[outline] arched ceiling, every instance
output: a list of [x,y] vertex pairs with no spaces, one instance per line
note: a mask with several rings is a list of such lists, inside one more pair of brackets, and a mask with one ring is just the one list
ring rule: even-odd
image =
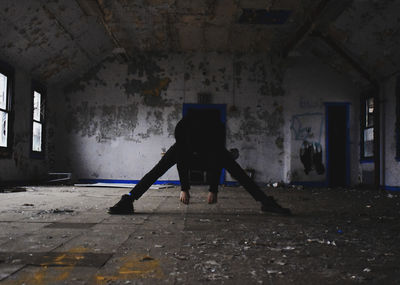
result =
[[1,0],[0,4],[0,59],[21,67],[38,79],[53,84],[67,83],[83,74],[111,54],[118,54],[127,60],[139,51],[175,52],[196,51],[241,52],[251,53],[258,52],[278,52],[285,56],[297,50],[301,52],[310,52],[335,67],[360,76],[360,71],[355,64],[374,78],[380,78],[391,75],[398,70],[400,56],[398,52],[400,40],[400,1],[396,0],[280,0],[198,0],[194,1],[178,0]]

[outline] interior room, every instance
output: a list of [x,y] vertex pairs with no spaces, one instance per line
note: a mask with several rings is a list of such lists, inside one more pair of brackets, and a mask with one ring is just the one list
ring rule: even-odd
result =
[[[399,247],[400,184],[400,0],[197,0],[193,1],[175,0],[1,0],[0,8],[0,282],[6,284],[228,284],[340,284],[370,282],[378,284],[396,284],[400,278]],[[223,127],[223,140],[226,149],[237,154],[236,161],[255,186],[293,213],[289,216],[263,212],[240,180],[225,167],[219,172],[218,203],[207,201],[210,174],[201,167],[190,167],[190,204],[181,203],[182,177],[175,165],[155,180],[148,192],[133,203],[134,214],[112,215],[107,210],[135,187],[148,172],[164,158],[176,141],[175,126],[193,110],[207,118],[216,114]]]

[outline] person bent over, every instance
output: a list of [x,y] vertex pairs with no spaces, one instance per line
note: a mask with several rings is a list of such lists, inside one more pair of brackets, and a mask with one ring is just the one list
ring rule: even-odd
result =
[[285,215],[290,215],[291,213],[289,209],[281,207],[274,198],[265,194],[258,186],[246,173],[235,160],[237,153],[228,151],[225,147],[225,129],[219,118],[219,114],[217,110],[210,110],[205,116],[204,112],[194,109],[190,109],[188,113],[183,119],[179,121],[175,129],[175,136],[176,142],[172,145],[161,159],[139,182],[127,195],[123,195],[118,203],[108,209],[110,214],[134,214],[133,201],[139,199],[150,187],[154,182],[176,164],[181,185],[180,201],[185,204],[189,204],[190,200],[190,194],[189,171],[192,169],[201,169],[206,171],[207,175],[207,182],[209,185],[208,203],[212,204],[217,203],[219,178],[223,167],[234,177],[255,200],[261,202],[261,210],[265,212],[272,212]]

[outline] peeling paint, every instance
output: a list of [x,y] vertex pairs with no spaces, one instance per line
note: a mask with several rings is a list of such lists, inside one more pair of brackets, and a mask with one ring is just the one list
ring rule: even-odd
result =
[[133,140],[134,135],[133,134],[138,122],[138,107],[136,104],[132,104],[124,106],[106,105],[96,106],[98,105],[90,106],[88,102],[84,102],[79,106],[72,108],[70,107],[65,123],[66,129],[68,133],[74,133],[79,134],[83,137],[91,137],[96,136],[97,140],[100,142],[122,137],[127,140]]
[[149,106],[165,106],[168,102],[161,98],[162,91],[166,91],[171,81],[171,78],[163,76],[164,70],[160,67],[158,61],[164,56],[150,54],[140,57],[138,56],[131,61],[128,66],[128,76],[133,76],[137,78],[127,79],[123,85],[128,96],[138,94],[143,97],[144,103]]

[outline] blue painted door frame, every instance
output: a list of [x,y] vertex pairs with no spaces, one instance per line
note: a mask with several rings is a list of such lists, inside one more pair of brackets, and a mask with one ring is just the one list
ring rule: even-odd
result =
[[[184,117],[187,113],[189,109],[215,109],[219,110],[220,114],[220,119],[223,124],[226,125],[226,104],[183,104],[183,115]],[[224,184],[225,182],[225,169],[222,169],[222,170],[220,178],[220,184]]]
[[346,172],[346,176],[345,180],[346,182],[346,186],[350,186],[350,152],[349,123],[349,117],[350,103],[346,102],[325,102],[325,122],[326,126],[325,131],[326,153],[326,169],[327,167],[326,176],[326,185],[329,186],[330,182],[330,164],[329,141],[329,114],[329,107],[334,106],[344,106],[346,111],[346,137],[345,142]]

